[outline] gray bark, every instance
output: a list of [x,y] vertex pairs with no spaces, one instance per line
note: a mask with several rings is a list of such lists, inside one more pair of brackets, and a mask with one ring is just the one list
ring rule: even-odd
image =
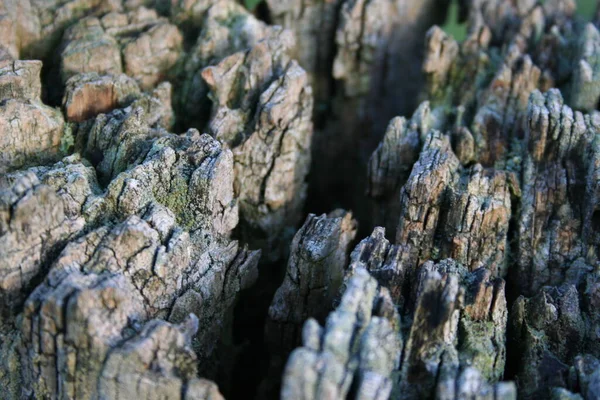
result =
[[157,15],[157,11],[143,7],[127,13],[109,13],[99,18],[91,17],[80,20],[66,31],[61,46],[61,77],[64,81],[78,73],[95,72],[101,74],[112,74],[125,73],[135,79],[143,89],[150,89],[165,78],[175,66],[181,54],[183,38],[177,27]]
[[600,213],[600,37],[597,14],[590,24],[578,17],[574,0],[462,0],[459,7],[469,33],[461,43],[433,23],[443,22],[447,0],[264,0],[253,13],[234,0],[0,0],[0,383],[3,399],[215,399],[232,398],[335,399],[597,399],[600,395]]
[[292,350],[301,343],[302,324],[310,318],[323,322],[331,308],[341,285],[348,262],[349,247],[356,234],[356,222],[350,213],[340,210],[325,215],[317,216],[310,214],[304,224],[297,232],[292,242],[289,259],[283,283],[277,290],[269,308],[265,331],[265,339],[268,344],[270,356],[269,373],[263,385],[263,396],[276,394],[279,376],[287,358]]
[[289,228],[295,226],[300,220],[307,189],[306,180],[310,164],[313,125],[311,120],[313,103],[312,92],[305,71],[286,53],[295,43],[290,31],[275,29],[273,34],[246,51],[236,53],[222,60],[219,64],[205,68],[201,74],[210,89],[213,108],[208,130],[216,138],[228,144],[232,149],[235,161],[235,191],[240,200],[241,237],[252,246],[264,249],[266,259],[277,260],[280,256],[282,249],[289,240]]
[[284,371],[281,398],[307,398],[334,399],[347,397],[353,382],[357,385],[356,398],[375,399],[388,398],[392,388],[391,372],[398,366],[402,342],[398,332],[400,321],[387,290],[379,286],[374,278],[370,277],[366,270],[358,268],[347,282],[345,291],[336,310],[330,314],[323,328],[314,319],[310,319],[303,325],[303,347],[296,349],[291,355]]

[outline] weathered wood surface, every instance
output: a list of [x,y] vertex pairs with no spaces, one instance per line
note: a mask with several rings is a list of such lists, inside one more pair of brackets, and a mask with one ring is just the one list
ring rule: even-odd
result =
[[590,23],[577,16],[574,0],[464,0],[459,2],[469,33],[461,43],[435,25],[445,21],[446,0],[264,0],[253,13],[233,0],[0,0],[0,397],[8,399],[195,399],[250,398],[315,399],[598,399],[600,395],[600,39],[598,11]]

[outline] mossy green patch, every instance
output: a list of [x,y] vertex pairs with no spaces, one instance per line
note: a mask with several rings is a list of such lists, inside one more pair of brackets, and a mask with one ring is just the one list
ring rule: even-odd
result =
[[504,346],[495,342],[496,328],[493,321],[476,321],[470,320],[467,316],[463,316],[460,323],[460,336],[461,340],[459,349],[461,356],[461,362],[476,367],[487,380],[496,381],[500,379],[505,365],[497,365],[497,358],[504,350]]
[[60,148],[61,152],[66,155],[71,153],[74,147],[75,142],[75,138],[73,132],[72,123],[66,122],[64,128],[63,135],[61,139]]
[[244,0],[244,4],[247,9],[251,11],[252,11],[263,1],[261,0]]

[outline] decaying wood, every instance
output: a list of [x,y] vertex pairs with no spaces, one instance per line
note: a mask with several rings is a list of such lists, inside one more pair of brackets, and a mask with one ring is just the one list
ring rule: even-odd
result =
[[253,46],[259,41],[277,33],[278,29],[268,25],[256,18],[242,6],[229,0],[218,0],[214,1],[199,1],[189,5],[190,9],[187,13],[177,8],[173,11],[177,19],[184,19],[193,21],[188,23],[201,30],[183,64],[182,83],[176,88],[177,92],[176,100],[182,125],[203,129],[209,121],[212,103],[207,96],[210,89],[203,77],[202,70],[207,67],[216,64],[224,58]]
[[182,35],[176,27],[163,18],[159,18],[155,10],[142,7],[127,13],[112,12],[98,18],[91,17],[82,19],[65,32],[61,46],[61,77],[65,81],[76,73],[93,72],[104,74],[115,74],[123,72],[135,79],[143,89],[151,88],[168,74],[175,65],[182,50]]
[[284,280],[276,292],[270,307],[265,328],[265,338],[269,346],[270,360],[270,374],[264,384],[266,392],[270,386],[277,386],[279,376],[289,354],[301,341],[302,324],[310,317],[323,323],[330,309],[326,306],[332,304],[342,283],[345,269],[348,263],[349,246],[356,234],[356,222],[350,213],[340,210],[318,217],[310,213],[304,224],[297,232],[291,245],[291,250]]
[[67,80],[65,84],[65,93],[63,99],[63,105],[68,121],[82,122],[91,118],[101,113],[107,113],[116,108],[121,108],[126,106],[134,100],[141,97],[141,91],[136,81],[125,74],[113,75],[101,75],[94,72],[90,73],[83,73],[75,75]]
[[345,398],[349,393],[351,384],[356,385],[356,398],[388,398],[393,386],[390,375],[398,364],[402,343],[398,331],[400,320],[386,289],[378,286],[377,281],[363,269],[358,269],[348,281],[339,306],[328,317],[325,327],[321,327],[313,318],[306,321],[302,332],[303,346],[292,353],[285,368],[281,393],[282,398],[319,398],[328,399]]
[[3,399],[221,399],[225,397],[307,399],[596,399],[600,396],[600,41],[598,12],[590,23],[578,16],[574,0],[462,0],[459,8],[469,33],[460,43],[435,24],[444,21],[447,0],[263,0],[253,13],[234,0],[0,0],[0,385]]
[[[420,71],[424,52],[423,35],[433,23],[442,23],[446,2],[436,0],[417,1],[397,0],[319,1],[311,2],[301,0],[284,2],[295,3],[294,9],[303,11],[321,7],[330,7],[334,4],[338,8],[335,19],[328,18],[326,12],[319,12],[320,17],[311,17],[308,11],[305,18],[311,18],[296,29],[300,47],[311,47],[330,51],[328,57],[320,56],[324,61],[318,60],[319,67],[312,71],[317,85],[316,93],[323,93],[324,99],[316,97],[317,111],[315,119],[318,124],[313,147],[313,170],[328,170],[330,174],[313,174],[310,180],[310,192],[319,202],[308,201],[310,205],[327,209],[342,206],[353,210],[361,223],[366,219],[366,202],[363,195],[366,184],[366,170],[364,166],[381,138],[386,125],[391,118],[412,109],[415,105],[423,77]],[[289,12],[286,22],[299,12]],[[317,76],[325,68],[326,79]],[[307,34],[306,30],[318,32],[318,36]],[[319,110],[328,110],[324,115],[318,114]],[[316,3],[307,7],[304,3]],[[329,29],[334,31],[331,39]]]
[[265,258],[278,259],[286,238],[286,228],[292,227],[300,221],[302,207],[306,196],[306,176],[310,167],[310,150],[312,138],[312,91],[305,72],[287,53],[289,48],[294,46],[293,36],[286,30],[276,29],[272,34],[245,52],[239,52],[225,58],[218,65],[206,67],[201,74],[210,89],[210,95],[213,102],[212,116],[208,125],[208,131],[216,138],[228,144],[232,149],[235,161],[235,191],[240,203],[241,237],[253,246],[265,249]]
[[38,61],[21,61],[5,60],[0,62],[0,93],[2,105],[0,112],[0,125],[4,133],[0,139],[0,172],[4,173],[12,170],[34,165],[56,161],[64,155],[65,125],[63,115],[58,111],[41,103],[41,87],[40,76],[42,63]]

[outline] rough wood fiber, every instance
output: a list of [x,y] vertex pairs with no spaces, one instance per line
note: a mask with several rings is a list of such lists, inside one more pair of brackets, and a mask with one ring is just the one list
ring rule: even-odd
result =
[[234,0],[0,0],[0,397],[8,399],[215,399],[232,398],[333,399],[595,399],[600,397],[600,39],[597,14],[591,23],[579,18],[574,0],[462,0],[459,13],[467,25],[467,37],[461,43],[433,23],[443,22],[447,0],[265,0],[252,12]]

